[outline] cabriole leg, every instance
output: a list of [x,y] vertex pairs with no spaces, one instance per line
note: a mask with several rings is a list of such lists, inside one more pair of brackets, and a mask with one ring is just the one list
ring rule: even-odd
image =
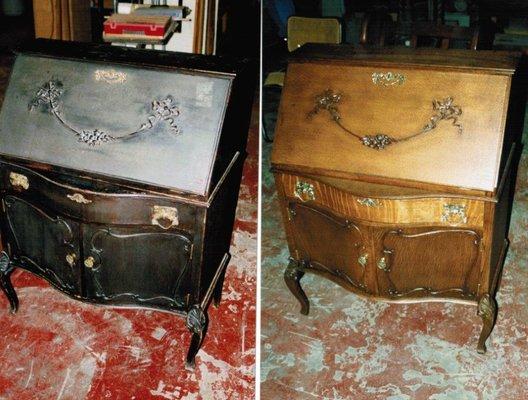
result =
[[186,325],[192,334],[191,342],[189,348],[186,360],[186,368],[191,371],[194,371],[195,363],[195,357],[200,348],[207,330],[208,322],[207,313],[198,305],[194,305],[187,314]]
[[291,258],[289,264],[284,273],[284,278],[285,282],[289,289],[301,304],[301,314],[308,315],[309,311],[309,302],[307,297],[305,293],[300,284],[300,281],[304,274],[305,273],[301,262],[298,261]]
[[226,269],[224,269],[214,289],[213,296],[213,305],[214,307],[218,307],[220,303],[223,289],[223,285],[225,277],[226,271]]
[[478,342],[477,349],[478,353],[483,354],[487,351],[485,343],[489,336],[494,326],[496,320],[497,312],[497,308],[496,301],[488,294],[484,294],[479,301],[477,314],[482,318],[483,324],[482,330]]
[[10,312],[13,314],[17,312],[18,308],[18,298],[15,291],[10,279],[10,274],[13,272],[14,268],[7,253],[3,251],[0,254],[0,287],[5,294],[9,301],[10,305]]

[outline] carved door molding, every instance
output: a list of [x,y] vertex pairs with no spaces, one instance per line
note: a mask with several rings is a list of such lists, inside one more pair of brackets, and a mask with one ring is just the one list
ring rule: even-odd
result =
[[295,256],[307,267],[331,275],[337,282],[367,293],[371,292],[366,281],[369,262],[369,244],[367,228],[351,220],[346,219],[303,203],[290,202],[288,206],[288,212],[295,245]]
[[[6,221],[8,228],[8,233],[11,238],[10,242],[14,246],[13,253],[13,259],[23,264],[30,270],[42,276],[56,286],[72,295],[80,295],[81,287],[80,271],[77,265],[80,253],[79,227],[78,223],[43,209],[16,196],[8,195],[3,200]],[[41,231],[45,233],[41,237]]]
[[412,296],[441,297],[448,294],[467,299],[475,299],[477,294],[477,287],[479,279],[479,273],[478,268],[481,255],[481,237],[478,232],[466,229],[409,228],[407,229],[386,229],[378,232],[380,239],[376,246],[379,250],[376,265],[380,294],[389,296],[393,298],[400,298]]
[[183,310],[186,306],[188,288],[184,287],[187,281],[185,277],[190,271],[192,264],[193,243],[191,238],[184,234],[176,231],[172,232],[162,231],[156,228],[142,226],[136,227],[124,227],[120,226],[104,227],[84,225],[84,280],[86,284],[86,295],[90,298],[96,298],[104,302],[124,302],[139,303],[153,306],[162,305],[169,308]]

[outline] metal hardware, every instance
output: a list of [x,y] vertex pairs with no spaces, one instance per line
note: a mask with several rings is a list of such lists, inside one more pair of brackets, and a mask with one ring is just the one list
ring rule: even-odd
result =
[[10,172],[9,177],[11,185],[15,187],[19,187],[25,190],[29,189],[29,182],[28,178],[24,175],[18,173],[12,172]]
[[458,122],[458,118],[462,113],[462,108],[454,104],[453,97],[448,97],[442,100],[432,100],[433,114],[427,123],[419,131],[405,135],[401,138],[397,139],[382,133],[376,133],[372,135],[365,135],[354,132],[343,125],[341,121],[342,119],[337,106],[343,95],[334,92],[329,88],[324,92],[315,96],[315,107],[308,113],[307,117],[310,118],[319,113],[320,110],[326,110],[330,114],[331,118],[342,130],[358,139],[364,146],[377,150],[381,150],[392,144],[406,141],[426,133],[435,129],[441,120],[450,120],[458,129],[459,134],[463,133],[462,125]]
[[315,193],[314,186],[311,184],[307,182],[303,181],[298,181],[295,186],[294,193],[295,197],[299,198],[303,202],[311,200],[315,200]]
[[153,100],[151,103],[151,112],[146,118],[145,122],[135,131],[115,136],[98,129],[80,129],[70,124],[65,118],[62,113],[63,108],[61,101],[61,97],[64,91],[62,82],[55,80],[50,80],[38,89],[34,98],[29,105],[30,112],[35,109],[42,108],[57,119],[59,123],[65,127],[77,137],[78,141],[90,146],[94,146],[121,140],[125,140],[144,132],[152,129],[159,123],[164,122],[168,123],[170,132],[177,135],[182,132],[175,122],[175,118],[180,115],[180,109],[175,103],[174,99],[170,96],[160,100]]
[[375,199],[369,198],[358,198],[357,201],[360,204],[367,207],[377,207],[381,206],[381,202]]
[[381,270],[386,271],[384,272],[389,272],[389,268],[390,269],[387,263],[386,257],[382,257],[378,260],[377,265],[377,267]]
[[81,194],[80,193],[76,193],[74,194],[69,194],[68,193],[67,198],[75,202],[82,204],[89,204],[93,201],[86,198]]
[[287,213],[288,219],[289,221],[293,220],[293,219],[296,215],[296,211],[290,206],[288,206],[287,209]]
[[366,267],[368,260],[368,253],[364,253],[359,256],[357,262],[364,268]]
[[70,267],[74,267],[76,259],[76,255],[75,253],[71,253],[66,255],[66,261]]
[[387,72],[386,73],[380,72],[373,72],[371,76],[372,78],[372,82],[376,85],[386,86],[403,85],[406,79],[405,75],[399,73]]
[[458,204],[443,204],[443,212],[441,218],[441,222],[453,224],[462,224],[460,223],[466,224],[468,220],[466,213],[466,205]]
[[84,263],[85,267],[92,269],[93,268],[95,264],[95,260],[94,257],[90,256],[84,260]]
[[94,72],[94,77],[95,81],[102,81],[106,83],[113,84],[120,84],[125,82],[127,78],[127,74],[123,72],[117,71],[113,69],[105,70],[99,69]]
[[[155,205],[153,208],[151,223],[160,227],[164,229],[170,229],[171,227],[179,225],[178,210],[174,207],[161,206]],[[169,221],[169,224],[162,224],[159,220],[165,220]]]

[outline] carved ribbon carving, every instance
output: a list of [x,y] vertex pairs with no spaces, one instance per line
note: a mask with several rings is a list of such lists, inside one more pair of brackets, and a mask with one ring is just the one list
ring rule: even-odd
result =
[[426,133],[435,129],[440,121],[445,120],[450,120],[458,129],[460,135],[463,131],[462,125],[458,121],[458,117],[462,114],[462,110],[459,106],[455,105],[452,97],[448,97],[442,100],[432,100],[432,107],[434,113],[420,131],[408,135],[402,138],[397,139],[382,133],[378,133],[374,135],[364,135],[356,133],[345,127],[342,123],[340,114],[337,106],[343,96],[329,89],[315,97],[315,107],[308,113],[307,117],[311,118],[323,110],[327,111],[330,115],[333,121],[344,131],[360,140],[363,145],[376,150],[381,150],[392,144],[406,141]]
[[180,129],[176,124],[174,119],[180,115],[180,110],[174,103],[174,99],[170,96],[160,100],[153,100],[151,103],[151,114],[147,116],[146,120],[136,131],[123,134],[118,136],[112,135],[104,131],[97,128],[93,129],[81,129],[73,126],[63,117],[62,108],[61,97],[64,91],[62,82],[56,80],[50,80],[37,90],[35,97],[29,105],[30,111],[41,108],[53,115],[60,123],[77,136],[79,142],[92,146],[113,142],[125,140],[150,130],[159,123],[164,122],[168,123],[170,132],[176,135],[181,133]]

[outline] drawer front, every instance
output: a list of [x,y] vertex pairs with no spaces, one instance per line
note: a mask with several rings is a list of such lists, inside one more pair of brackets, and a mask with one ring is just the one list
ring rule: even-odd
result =
[[28,169],[8,164],[0,163],[2,186],[6,192],[39,202],[46,207],[64,215],[89,222],[107,224],[105,223],[135,225],[153,225],[166,229],[177,229],[190,232],[194,230],[196,208],[193,206],[162,197],[142,194],[108,193],[103,193],[77,188],[54,181],[42,175]]
[[383,67],[365,67],[334,64],[298,63],[288,67],[281,103],[272,160],[275,165],[293,165],[310,169],[315,173],[325,170],[347,175],[363,174],[489,191],[496,189],[509,91],[510,77],[484,74],[424,69],[398,69]]
[[309,202],[348,217],[375,223],[404,224],[424,224],[438,226],[483,227],[484,201],[445,197],[400,199],[388,198],[371,198],[358,196],[313,179],[286,174],[277,174],[278,183],[282,185],[286,196],[300,202]]

